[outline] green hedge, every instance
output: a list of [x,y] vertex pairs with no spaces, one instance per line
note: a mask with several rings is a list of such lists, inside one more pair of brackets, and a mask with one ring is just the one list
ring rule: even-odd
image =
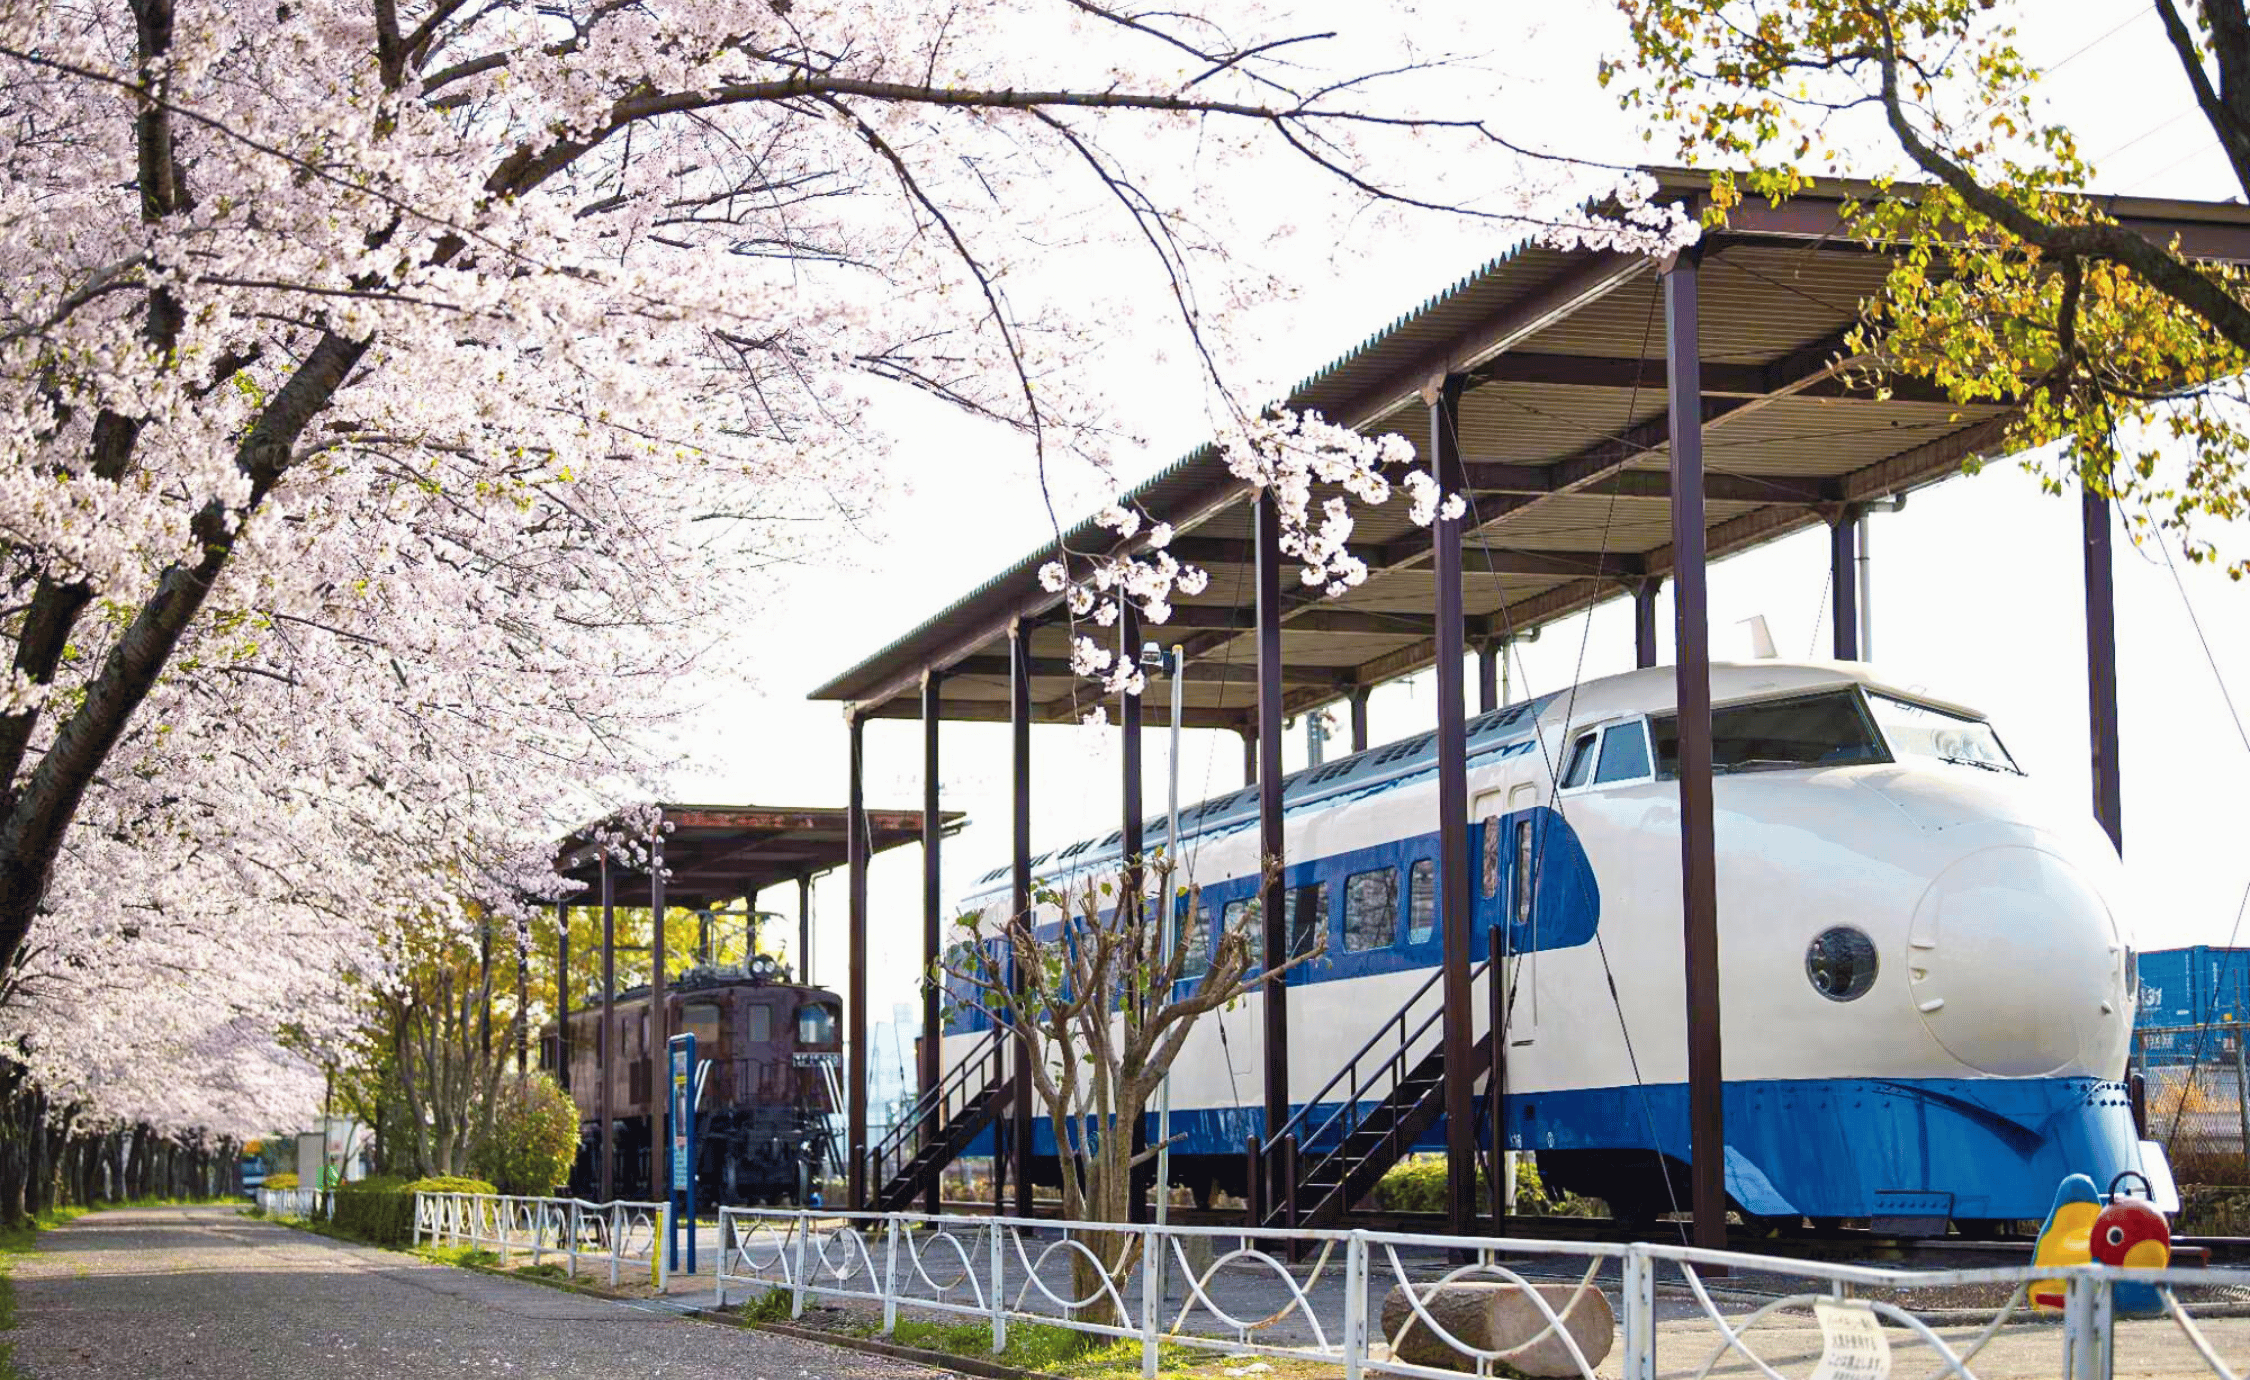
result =
[[278,1191],[296,1189],[299,1185],[299,1176],[294,1173],[285,1172],[265,1176],[262,1187]]
[[496,1193],[493,1184],[461,1177],[430,1177],[410,1181],[398,1176],[378,1176],[342,1185],[336,1192],[333,1224],[338,1231],[375,1244],[396,1247],[412,1244],[415,1193],[422,1192]]

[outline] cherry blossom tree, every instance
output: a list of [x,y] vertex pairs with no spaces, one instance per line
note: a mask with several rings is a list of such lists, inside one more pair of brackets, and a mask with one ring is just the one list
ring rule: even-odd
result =
[[[1325,36],[1259,9],[1138,11],[1101,0],[962,0],[932,7],[796,0],[276,0],[0,0],[0,647],[0,1039],[35,1082],[106,1117],[246,1131],[310,1099],[318,1060],[273,1045],[277,1025],[310,1055],[347,1046],[358,994],[387,982],[394,930],[555,894],[538,845],[620,797],[651,795],[656,730],[691,706],[760,578],[881,497],[883,395],[910,389],[1014,430],[1041,461],[1112,466],[1136,436],[1097,382],[1125,292],[1085,266],[1141,263],[1226,411],[1236,471],[1281,493],[1308,581],[1349,586],[1348,510],[1311,497],[1316,480],[1375,502],[1396,450],[1235,398],[1229,322],[1274,284],[1237,242],[1244,206],[1283,187],[1306,207],[1484,218],[1497,237],[1661,247],[1689,232],[1628,178],[1594,217],[1574,164],[1530,155],[1481,122],[1417,105],[1428,56],[1404,32]],[[1132,596],[1154,620],[1194,580],[1148,531],[1141,547],[1060,573],[1090,617]],[[1471,161],[1494,192],[1467,198],[1401,172]]]

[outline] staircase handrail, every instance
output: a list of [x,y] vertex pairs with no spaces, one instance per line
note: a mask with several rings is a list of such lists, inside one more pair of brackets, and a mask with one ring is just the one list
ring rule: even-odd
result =
[[[1004,1040],[1012,1031],[995,1024],[985,1041],[941,1078],[937,1084],[920,1095],[902,1118],[868,1154],[880,1180],[886,1181],[892,1171],[891,1160],[910,1138],[918,1139],[923,1127],[942,1128],[946,1105],[952,1093],[968,1082],[971,1071],[995,1071]],[[983,1086],[989,1087],[997,1079],[988,1075]]]
[[[1443,964],[1390,1016],[1386,1018],[1360,1047],[1266,1144],[1263,1154],[1276,1155],[1282,1142],[1292,1134],[1302,1132],[1304,1124],[1332,1090],[1349,1075],[1355,1074],[1361,1060],[1396,1026],[1401,1030],[1397,1051],[1386,1057],[1386,1065],[1395,1065],[1403,1053],[1443,1015],[1442,1004],[1430,1013],[1411,1033],[1403,1031],[1408,1012],[1443,978]],[[1367,1083],[1355,1077],[1347,1096],[1308,1134],[1298,1134],[1299,1149],[1307,1148],[1348,1108],[1356,1108]],[[1473,986],[1491,964],[1489,958],[1471,969],[1470,981]]]

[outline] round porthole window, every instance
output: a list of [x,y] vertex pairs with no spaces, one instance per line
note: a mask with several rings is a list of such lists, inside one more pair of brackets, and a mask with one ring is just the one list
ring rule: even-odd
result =
[[1841,1002],[1857,999],[1869,990],[1877,975],[1878,959],[1873,941],[1861,930],[1846,925],[1827,929],[1813,940],[1806,954],[1806,972],[1813,987],[1828,999]]

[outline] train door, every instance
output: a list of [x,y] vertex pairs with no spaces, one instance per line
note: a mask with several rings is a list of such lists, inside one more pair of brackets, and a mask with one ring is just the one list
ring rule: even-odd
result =
[[1497,920],[1507,952],[1494,958],[1507,986],[1505,999],[1507,1038],[1511,1048],[1529,1047],[1537,1041],[1539,1012],[1537,970],[1539,960],[1534,899],[1536,888],[1535,810],[1539,803],[1539,786],[1528,782],[1479,794],[1471,814],[1483,825],[1474,883],[1484,905],[1478,909]]

